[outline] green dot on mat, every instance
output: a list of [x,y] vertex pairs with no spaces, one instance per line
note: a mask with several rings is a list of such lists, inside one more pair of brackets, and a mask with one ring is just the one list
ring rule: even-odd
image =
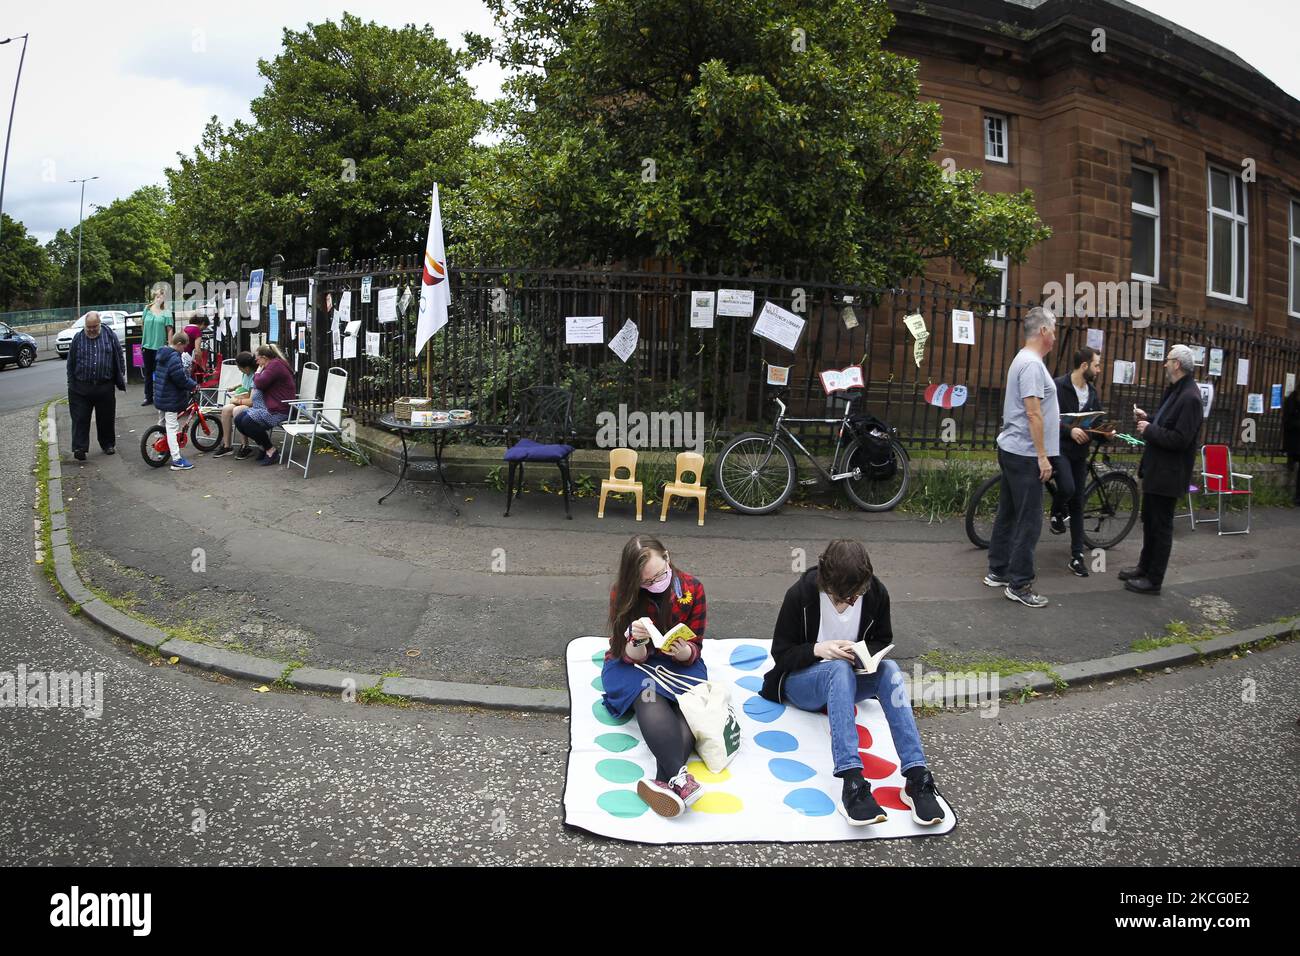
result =
[[596,691],[602,693],[604,692],[603,681],[601,676],[598,676],[592,680],[591,685]]
[[637,738],[627,734],[617,733],[607,733],[594,738],[597,744],[608,751],[618,753],[634,748],[638,742]]
[[631,707],[623,717],[615,717],[611,715],[605,706],[602,700],[599,699],[593,702],[592,709],[593,714],[599,722],[608,726],[621,726],[629,722],[635,714]]
[[629,783],[640,780],[645,774],[642,768],[637,764],[629,760],[611,758],[602,760],[597,763],[595,768],[597,773],[606,780],[616,783]]
[[635,818],[644,813],[648,808],[644,801],[633,790],[612,790],[602,793],[597,799],[597,805],[607,812],[614,816],[624,818]]
[[594,653],[592,657],[592,662],[598,667],[603,668],[604,662],[605,651],[601,650]]

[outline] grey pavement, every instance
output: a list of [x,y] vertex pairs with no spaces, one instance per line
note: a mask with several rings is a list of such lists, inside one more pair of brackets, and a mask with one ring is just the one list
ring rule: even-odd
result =
[[457,488],[461,517],[454,517],[430,483],[407,484],[380,507],[376,499],[392,486],[391,474],[322,456],[308,481],[292,471],[197,455],[193,472],[148,469],[138,454],[139,435],[157,416],[140,405],[135,385],[119,405],[119,456],[76,463],[70,455],[67,408],[59,408],[65,498],[84,579],[130,601],[140,613],[197,631],[221,646],[313,666],[452,681],[562,688],[562,648],[574,636],[602,632],[613,565],[624,542],[635,532],[661,536],[678,564],[702,577],[709,599],[709,634],[718,637],[768,637],[799,552],[812,564],[824,543],[833,537],[862,536],[892,597],[898,657],[903,663],[931,649],[1060,664],[1114,655],[1174,620],[1244,628],[1296,613],[1300,582],[1300,510],[1279,509],[1258,513],[1253,534],[1223,537],[1179,521],[1165,593],[1156,599],[1126,593],[1113,576],[1117,568],[1136,562],[1141,528],[1105,556],[1108,572],[1080,580],[1067,571],[1068,543],[1045,532],[1038,551],[1039,588],[1053,603],[1040,611],[1023,607],[982,585],[986,554],[968,545],[959,519],[930,523],[913,516],[789,507],[780,514],[753,519],[712,509],[700,529],[685,507],[661,524],[648,508],[644,522],[634,522],[631,503],[610,503],[604,520],[596,519],[594,498],[575,501],[573,521],[565,521],[559,497],[530,491],[504,519],[503,494],[481,487]]
[[1195,864],[1294,865],[1299,824],[1293,784],[1300,769],[1300,644],[1003,708],[994,719],[968,712],[926,717],[919,722],[930,765],[962,822],[946,838],[831,844],[642,847],[566,831],[560,820],[568,725],[563,718],[419,707],[392,709],[279,690],[259,695],[250,684],[145,661],[59,605],[31,560],[33,414],[0,414],[0,478],[12,494],[0,518],[0,604],[0,669],[103,671],[106,707],[97,721],[76,711],[0,708],[0,763],[5,769],[5,792],[0,804],[0,865],[186,864],[742,864],[1164,865]]

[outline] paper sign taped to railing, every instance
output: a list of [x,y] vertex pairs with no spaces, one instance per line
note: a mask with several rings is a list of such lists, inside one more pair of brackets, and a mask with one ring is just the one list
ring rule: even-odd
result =
[[357,358],[357,347],[361,322],[358,320],[351,320],[347,324],[343,331],[343,359]]
[[1250,373],[1250,363],[1249,359],[1239,358],[1237,362],[1237,386],[1248,386]]
[[796,348],[806,321],[795,314],[776,305],[770,301],[766,301],[756,320],[752,331],[754,335],[767,339],[793,352]]
[[380,352],[380,332],[366,332],[366,347],[365,345],[366,354],[370,356],[379,356]]
[[396,287],[379,289],[377,302],[378,314],[378,322],[383,323],[395,322],[397,318],[397,297],[398,291]]
[[1214,396],[1214,385],[1210,382],[1205,382],[1201,383],[1197,383],[1200,394],[1203,407],[1203,416],[1206,420],[1210,417]]
[[604,321],[603,316],[567,316],[566,321],[566,344],[572,345],[579,344],[604,344]]
[[1253,393],[1248,394],[1247,407],[1247,412],[1251,414],[1259,414],[1263,413],[1264,409],[1263,399],[1264,397],[1262,393]]
[[1224,349],[1212,348],[1210,350],[1208,373],[1213,376],[1221,376],[1224,362]]
[[824,390],[828,395],[836,391],[846,390],[855,387],[864,387],[864,380],[861,365],[852,365],[839,370],[826,370],[819,373]]
[[767,371],[766,384],[776,386],[786,386],[789,381],[790,366],[784,367],[775,366],[768,364]]
[[753,316],[754,292],[750,290],[719,289],[717,293],[717,315],[748,317]]
[[690,328],[712,329],[714,324],[715,293],[711,291],[695,291],[690,293],[691,299]]
[[635,350],[639,339],[639,329],[633,320],[628,319],[618,333],[610,341],[608,345],[622,361],[626,363]]
[[957,344],[975,345],[974,313],[968,310],[952,309],[953,337],[952,341]]

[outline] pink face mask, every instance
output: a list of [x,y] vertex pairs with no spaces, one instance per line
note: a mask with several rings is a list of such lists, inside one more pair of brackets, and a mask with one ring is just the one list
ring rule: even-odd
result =
[[664,575],[660,581],[649,585],[643,585],[644,589],[654,594],[659,594],[664,592],[670,585],[672,578],[671,572]]

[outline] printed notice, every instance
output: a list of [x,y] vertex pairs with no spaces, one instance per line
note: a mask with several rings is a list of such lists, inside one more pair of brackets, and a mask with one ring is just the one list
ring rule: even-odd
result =
[[635,350],[639,339],[639,329],[633,320],[628,319],[620,330],[608,343],[609,347],[622,361],[626,363]]
[[770,301],[766,301],[753,327],[753,334],[771,341],[793,352],[797,345],[806,321],[795,314],[776,305]]
[[754,292],[750,290],[719,289],[717,293],[717,305],[716,314],[722,316],[732,316],[749,317],[753,315],[754,301]]
[[690,293],[691,299],[690,328],[713,329],[714,323],[715,293],[711,291],[698,291]]
[[1221,376],[1224,362],[1224,350],[1217,348],[1210,348],[1208,374],[1212,376]]
[[1237,386],[1248,386],[1250,374],[1250,363],[1249,359],[1237,359]]
[[391,323],[397,320],[397,297],[398,291],[396,287],[389,288],[383,288],[378,291],[377,305],[378,311],[378,322],[383,323]]
[[1145,344],[1145,359],[1148,361],[1159,361],[1163,362],[1165,358],[1165,339],[1147,338]]
[[604,344],[604,316],[568,316],[566,320],[566,344]]
[[953,309],[952,313],[953,331],[953,342],[957,344],[975,345],[975,332],[974,315],[973,311]]

